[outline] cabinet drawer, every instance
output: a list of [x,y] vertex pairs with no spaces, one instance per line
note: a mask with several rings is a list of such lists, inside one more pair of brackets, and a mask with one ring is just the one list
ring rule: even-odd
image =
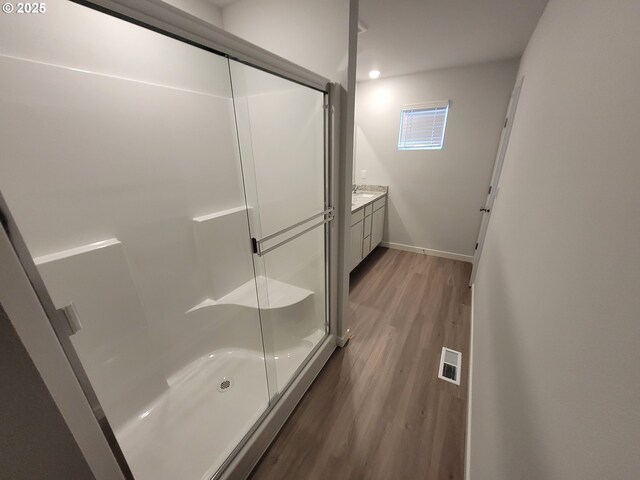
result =
[[375,211],[385,206],[386,204],[386,196],[382,198],[377,200],[373,203],[373,211]]
[[364,209],[361,209],[351,214],[351,226],[355,225],[357,223],[362,220],[363,220],[364,216]]

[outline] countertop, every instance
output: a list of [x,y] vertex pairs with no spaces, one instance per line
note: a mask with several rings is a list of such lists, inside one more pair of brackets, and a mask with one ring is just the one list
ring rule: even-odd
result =
[[383,186],[358,186],[355,194],[352,194],[352,205],[351,212],[353,213],[362,208],[387,195],[387,187]]

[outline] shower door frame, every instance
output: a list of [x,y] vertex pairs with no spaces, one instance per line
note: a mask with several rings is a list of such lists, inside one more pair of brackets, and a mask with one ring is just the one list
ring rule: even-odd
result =
[[[121,479],[134,479],[125,457],[80,361],[70,341],[73,332],[68,318],[54,306],[6,203],[0,193],[0,219],[2,224],[0,254],[18,262],[30,288],[19,297],[24,306],[36,299],[47,325],[52,331],[43,339],[42,330],[39,334],[23,323],[14,325],[18,331],[97,480],[112,480],[117,472]],[[341,87],[314,73],[171,6],[147,0],[70,0],[76,3],[122,19],[157,32],[324,93],[325,97],[324,146],[325,204],[339,216],[338,200]],[[226,480],[246,478],[260,458],[337,346],[337,315],[341,310],[337,290],[339,265],[338,260],[338,221],[333,217],[325,223],[325,265],[327,334],[302,364],[285,390],[276,396],[243,440],[211,478],[217,480]],[[47,362],[63,360],[70,367],[53,372],[45,367]],[[87,425],[87,412],[93,412],[94,423]],[[39,351],[43,342],[47,343],[48,355]],[[68,387],[61,391],[61,383]]]

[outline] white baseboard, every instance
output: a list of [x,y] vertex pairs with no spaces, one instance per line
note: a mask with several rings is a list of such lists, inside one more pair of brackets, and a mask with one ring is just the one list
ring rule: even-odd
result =
[[473,261],[473,256],[466,255],[436,250],[420,247],[406,245],[402,244],[382,241],[380,244],[381,246],[393,249],[434,256],[456,260],[472,263]]
[[472,411],[471,406],[472,402],[473,368],[474,322],[474,287],[472,284],[471,289],[471,301],[470,324],[470,341],[468,375],[467,411],[467,417],[465,439],[465,461],[464,470],[465,480],[471,480],[470,463],[470,449],[471,427],[471,419]]

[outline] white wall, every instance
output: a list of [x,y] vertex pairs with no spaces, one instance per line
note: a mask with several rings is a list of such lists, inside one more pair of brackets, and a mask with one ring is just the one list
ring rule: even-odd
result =
[[640,257],[638,250],[640,243],[640,64],[637,60],[640,41],[640,4],[635,0],[551,0],[524,54],[520,73],[526,76],[475,287],[474,364],[469,478],[476,480],[564,480],[637,479],[640,474],[640,368]]
[[[479,210],[485,199],[510,94],[514,85],[517,60],[511,60],[394,77],[358,83],[356,95],[356,144],[355,183],[389,185],[388,214],[383,241],[468,256],[473,254],[481,218]],[[451,100],[443,150],[398,151],[397,146],[401,105],[435,100]],[[366,180],[361,177],[362,170],[366,170]]]
[[223,8],[223,25],[225,30],[329,79],[341,83],[346,89],[347,81],[349,34],[349,0],[325,0],[320,2],[313,0],[241,0]]

